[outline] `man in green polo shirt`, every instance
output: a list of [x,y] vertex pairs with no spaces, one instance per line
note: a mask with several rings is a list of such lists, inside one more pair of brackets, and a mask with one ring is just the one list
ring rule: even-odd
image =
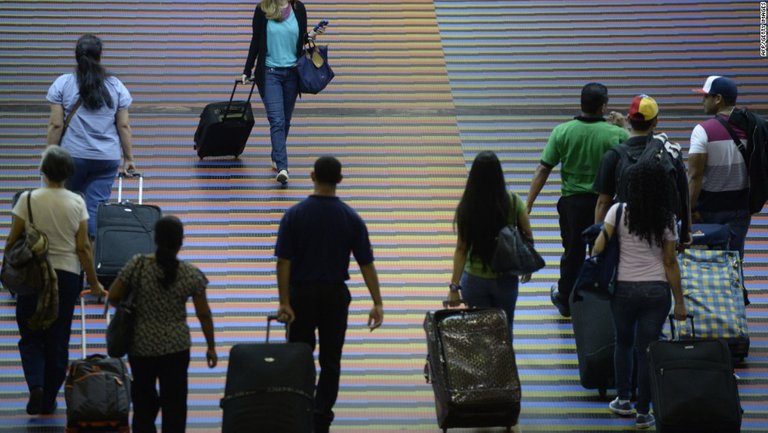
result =
[[529,190],[527,201],[527,209],[530,214],[534,203],[554,167],[561,163],[561,196],[557,204],[562,243],[564,250],[560,264],[560,277],[557,284],[552,286],[551,298],[553,303],[564,317],[570,317],[568,299],[585,257],[586,246],[581,237],[581,232],[594,223],[594,210],[598,196],[593,189],[593,183],[603,155],[607,150],[629,138],[629,133],[623,126],[623,115],[611,112],[609,122],[603,116],[607,111],[608,91],[604,85],[597,83],[588,83],[581,90],[581,115],[554,128],[544,149]]

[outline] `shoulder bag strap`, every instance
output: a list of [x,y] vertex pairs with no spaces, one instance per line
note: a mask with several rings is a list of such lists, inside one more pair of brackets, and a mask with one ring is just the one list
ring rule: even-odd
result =
[[63,127],[61,136],[59,140],[59,145],[60,145],[66,131],[74,115],[79,108],[82,104],[82,98],[78,98],[78,99],[72,109],[65,120]]
[[33,220],[33,216],[31,206],[31,198],[33,190],[29,190],[28,192],[27,199],[27,206],[28,212],[29,224],[32,225],[34,224]]
[[741,140],[737,135],[730,123],[721,117],[716,115],[715,117],[725,128],[728,132],[742,156],[743,156],[745,163],[749,163],[747,152],[746,148]]

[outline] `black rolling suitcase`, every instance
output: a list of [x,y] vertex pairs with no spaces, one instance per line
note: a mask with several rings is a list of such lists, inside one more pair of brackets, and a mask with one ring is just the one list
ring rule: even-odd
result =
[[[80,298],[82,359],[71,361],[65,383],[65,393],[67,420],[65,433],[130,433],[129,418],[131,400],[131,387],[132,381],[127,365],[122,358],[112,358],[101,354],[87,355],[86,338],[86,318],[85,299]],[[109,322],[109,314],[106,321]]]
[[98,280],[108,288],[124,265],[136,254],[146,254],[154,252],[154,224],[163,216],[158,206],[143,204],[143,177],[139,172],[130,176],[138,179],[138,204],[122,200],[123,179],[126,175],[120,174],[118,182],[118,196],[117,203],[111,203],[101,204],[97,211],[97,231],[94,258]]
[[[740,433],[742,414],[739,395],[730,352],[727,343],[720,339],[712,340],[656,341],[651,343],[648,349],[648,355],[654,412],[656,420],[656,430],[660,433]],[[675,334],[673,320],[671,315],[670,320],[673,339]],[[689,316],[693,329],[693,317]]]
[[311,348],[303,343],[269,344],[270,323],[276,316],[268,317],[266,344],[236,344],[230,350],[225,389],[225,394],[220,403],[223,413],[222,433],[262,432],[267,433],[311,433],[313,429],[313,420],[315,377],[314,359]]
[[426,313],[424,324],[427,340],[428,356],[425,370],[427,381],[431,383],[434,390],[438,425],[445,433],[449,428],[466,427],[506,426],[508,431],[517,423],[520,412],[521,388],[506,315],[503,310],[494,308],[480,309],[448,309]]
[[614,388],[615,380],[614,365],[615,329],[610,304],[610,300],[588,291],[577,292],[573,290],[571,294],[570,301],[571,321],[574,333],[581,386],[587,389],[597,389],[601,397],[606,397],[607,389]]
[[225,156],[229,155],[237,157],[243,152],[255,122],[250,101],[256,83],[252,84],[247,101],[232,101],[239,81],[235,79],[233,89],[229,101],[211,103],[206,106],[200,116],[200,120],[194,136],[195,145],[194,146],[200,159],[209,156]]

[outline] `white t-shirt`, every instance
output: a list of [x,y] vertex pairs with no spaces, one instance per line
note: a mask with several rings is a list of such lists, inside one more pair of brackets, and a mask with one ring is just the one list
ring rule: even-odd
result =
[[[106,105],[97,110],[89,110],[83,103],[75,113],[61,141],[61,146],[70,152],[72,156],[76,158],[100,160],[120,160],[122,156],[120,140],[115,121],[115,117],[118,111],[128,108],[132,102],[132,98],[128,90],[119,79],[113,76],[108,76],[104,82],[114,104],[112,108]],[[76,75],[72,74],[64,74],[57,78],[50,87],[46,97],[49,102],[63,106],[65,120],[80,96]]]
[[[64,188],[50,188],[46,187],[34,190],[31,203],[33,221],[36,228],[47,235],[49,242],[49,257],[54,269],[80,274],[80,265],[76,250],[76,235],[79,228],[80,222],[89,218],[83,197]],[[29,221],[27,206],[28,193],[23,193],[12,210],[14,215],[24,220],[26,225]]]
[[[630,210],[625,206],[622,212],[622,224],[615,224],[618,205],[625,205],[621,202],[612,206],[607,213],[604,222],[613,225],[619,236],[619,263],[617,281],[637,282],[652,281],[667,281],[663,263],[663,250],[654,243],[649,247],[647,240],[641,240],[637,235],[629,233],[627,216]],[[677,240],[676,226],[673,230],[665,229],[663,237],[664,241]]]

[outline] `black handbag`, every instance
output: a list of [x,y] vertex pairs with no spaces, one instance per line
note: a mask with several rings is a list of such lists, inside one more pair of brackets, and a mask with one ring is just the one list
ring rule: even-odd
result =
[[302,93],[316,94],[322,91],[334,77],[335,75],[328,62],[327,57],[327,46],[316,46],[314,41],[310,40],[297,62],[297,69],[299,77],[299,88]]
[[[137,288],[129,284],[126,284],[127,291],[115,309],[115,313],[108,325],[106,334],[107,352],[109,356],[119,358],[127,355],[130,348],[133,337],[135,314]],[[147,258],[143,258],[139,267],[143,267],[144,262]],[[108,309],[108,302],[104,307]]]
[[[523,237],[515,225],[506,225],[498,233],[496,245],[491,264],[491,269],[497,273],[517,275],[526,275],[537,271],[545,266],[545,261],[535,249],[531,241]],[[516,208],[514,205],[511,212],[516,212]]]
[[[614,234],[611,238],[606,240],[605,247],[601,253],[587,258],[583,264],[574,286],[574,296],[578,296],[580,291],[588,291],[596,294],[604,298],[611,298],[615,290],[615,279],[617,274],[619,262],[619,225],[621,221],[624,204],[620,204],[617,210],[616,215]],[[582,234],[583,238],[589,237],[592,239],[585,239],[589,245],[593,245],[596,239],[595,232],[599,236],[600,232],[605,230],[602,224],[596,224],[585,230]],[[607,238],[607,233],[603,235]]]

